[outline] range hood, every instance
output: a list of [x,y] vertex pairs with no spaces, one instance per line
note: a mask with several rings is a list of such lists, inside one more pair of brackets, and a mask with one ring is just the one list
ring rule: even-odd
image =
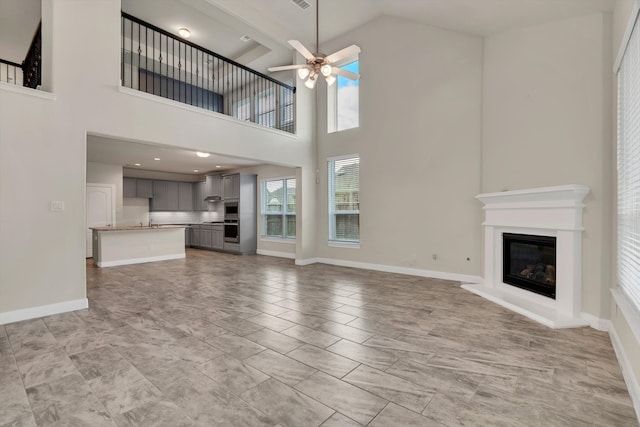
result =
[[220,196],[209,196],[204,198],[204,201],[209,202],[221,201],[222,200]]

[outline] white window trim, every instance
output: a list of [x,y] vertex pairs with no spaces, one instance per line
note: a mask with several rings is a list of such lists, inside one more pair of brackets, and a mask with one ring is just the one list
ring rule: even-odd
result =
[[[337,214],[350,214],[356,213],[356,211],[332,211],[331,209],[335,204],[333,198],[335,195],[328,196],[328,222],[329,220],[328,229],[328,247],[360,248],[361,239],[357,241],[339,240],[335,240],[331,239],[332,231],[332,218]],[[359,153],[352,154],[327,157],[327,163],[342,160],[356,158],[361,159]],[[360,216],[360,209],[357,212]],[[330,181],[327,185],[331,186]],[[328,177],[328,181],[332,178]]]
[[[296,244],[297,235],[296,233],[296,237],[283,237],[269,236],[265,234],[266,230],[264,228],[264,222],[263,217],[267,214],[263,211],[264,207],[264,202],[263,198],[264,194],[264,182],[283,180],[295,179],[297,178],[294,176],[285,176],[283,177],[264,178],[260,180],[260,212],[261,220],[260,218],[261,226],[260,235],[259,237],[261,241],[270,241],[274,242],[283,243]],[[282,216],[291,215],[296,215],[296,223],[297,221],[297,198],[296,200],[296,211],[292,213],[290,212],[283,212]],[[297,179],[296,182],[296,194],[297,192]]]

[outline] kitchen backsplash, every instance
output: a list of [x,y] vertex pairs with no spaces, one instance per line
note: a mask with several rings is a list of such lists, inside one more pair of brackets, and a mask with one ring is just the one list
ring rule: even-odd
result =
[[138,199],[125,199],[124,204],[124,209],[125,213],[122,225],[137,225],[141,222],[146,225],[151,218],[153,224],[195,224],[203,222],[216,221],[223,221],[223,203],[210,203],[210,211],[206,212],[198,211],[177,211],[155,212],[149,212],[148,205],[142,207],[132,204]]

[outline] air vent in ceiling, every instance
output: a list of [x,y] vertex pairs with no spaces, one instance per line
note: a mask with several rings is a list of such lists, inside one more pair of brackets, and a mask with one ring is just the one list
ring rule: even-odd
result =
[[304,10],[310,7],[311,5],[311,4],[304,0],[290,0],[299,7]]

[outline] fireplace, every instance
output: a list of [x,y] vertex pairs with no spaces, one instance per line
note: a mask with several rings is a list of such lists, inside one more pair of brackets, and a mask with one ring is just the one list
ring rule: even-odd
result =
[[484,204],[485,220],[483,224],[484,232],[484,282],[475,284],[464,284],[463,288],[552,328],[576,327],[589,325],[592,318],[582,312],[582,239],[583,229],[582,218],[585,197],[590,189],[583,185],[563,185],[565,186],[547,187],[480,194],[476,197]]
[[503,282],[553,299],[556,297],[556,238],[546,236],[503,233]]

